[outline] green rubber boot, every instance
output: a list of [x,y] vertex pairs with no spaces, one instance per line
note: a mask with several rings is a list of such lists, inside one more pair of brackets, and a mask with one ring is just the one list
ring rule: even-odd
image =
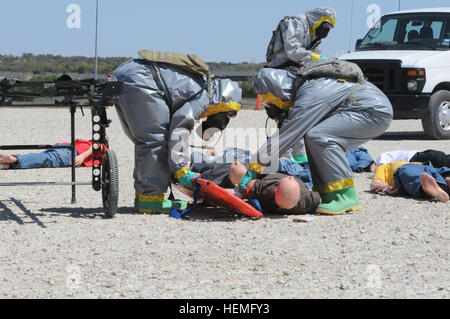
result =
[[147,196],[141,195],[137,193],[135,199],[134,206],[135,204],[135,209],[138,213],[147,214],[158,214],[160,213],[165,214],[169,214],[172,209],[183,210],[187,209],[188,203],[184,201],[174,201],[165,199],[164,195]]
[[361,208],[354,186],[349,188],[343,189],[335,192],[321,195],[322,200],[323,202],[316,210],[317,213],[329,215],[342,215],[348,212],[354,212],[359,211]]
[[183,210],[187,209],[188,203],[183,201],[179,201],[163,200],[165,201],[149,202],[145,202],[139,201],[137,207],[137,212],[144,214],[169,214],[172,209]]
[[300,164],[307,163],[308,162],[308,158],[306,154],[305,155],[301,155],[293,156],[293,162],[298,163],[296,164]]

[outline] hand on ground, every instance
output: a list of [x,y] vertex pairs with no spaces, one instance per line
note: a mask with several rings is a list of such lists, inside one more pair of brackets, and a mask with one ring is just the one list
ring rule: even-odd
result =
[[13,164],[17,162],[17,158],[14,156],[8,154],[4,154],[0,153],[0,163],[7,164]]

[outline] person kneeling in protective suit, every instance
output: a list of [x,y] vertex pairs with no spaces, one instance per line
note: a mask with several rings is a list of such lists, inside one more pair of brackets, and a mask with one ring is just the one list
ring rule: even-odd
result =
[[[116,108],[125,132],[135,145],[135,163],[134,176],[136,193],[135,205],[139,213],[150,213],[155,212],[166,213],[174,209],[185,209],[188,202],[167,200],[164,195],[169,187],[172,176],[183,185],[195,188],[193,178],[198,177],[188,169],[189,138],[196,120],[207,118],[198,129],[203,139],[211,138],[214,131],[224,130],[232,117],[236,116],[241,107],[240,103],[242,91],[235,81],[216,79],[209,82],[206,76],[188,71],[174,64],[156,62],[145,58],[128,61],[119,66],[114,75],[120,81],[124,83],[123,92],[116,102]],[[140,56],[149,57],[145,54],[140,52]]]
[[278,161],[278,154],[283,154],[299,140],[304,137],[315,191],[319,192],[322,202],[315,211],[319,213],[334,215],[360,210],[360,204],[354,186],[354,177],[346,158],[345,152],[381,135],[390,125],[393,115],[392,106],[388,99],[379,89],[369,82],[358,83],[327,77],[308,79],[297,89],[295,84],[296,78],[294,74],[284,70],[266,68],[260,71],[255,77],[255,87],[257,94],[271,97],[270,102],[271,107],[276,107],[288,113],[287,117],[282,123],[278,134],[270,138],[267,143],[260,149],[250,165],[250,169],[241,181],[237,190],[245,193],[248,183],[262,173],[264,166],[269,166],[274,161]]

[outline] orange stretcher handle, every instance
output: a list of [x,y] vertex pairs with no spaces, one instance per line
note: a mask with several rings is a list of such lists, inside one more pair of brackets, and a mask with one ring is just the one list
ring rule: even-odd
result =
[[252,206],[241,199],[237,197],[227,190],[221,187],[210,181],[204,179],[198,178],[194,178],[193,182],[198,184],[202,186],[201,190],[200,197],[216,205],[224,207],[233,210],[239,211],[239,212],[255,219],[261,219],[263,216],[263,214]]

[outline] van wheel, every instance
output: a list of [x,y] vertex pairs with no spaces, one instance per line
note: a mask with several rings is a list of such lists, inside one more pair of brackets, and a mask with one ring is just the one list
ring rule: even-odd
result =
[[450,139],[450,91],[444,90],[440,90],[433,94],[430,99],[429,107],[428,112],[422,120],[422,125],[425,132],[428,136],[434,139],[441,140]]

